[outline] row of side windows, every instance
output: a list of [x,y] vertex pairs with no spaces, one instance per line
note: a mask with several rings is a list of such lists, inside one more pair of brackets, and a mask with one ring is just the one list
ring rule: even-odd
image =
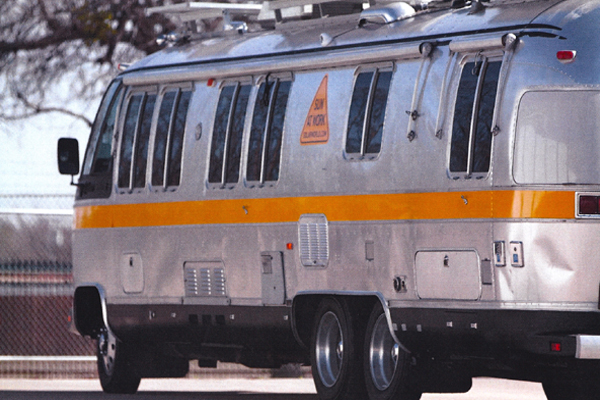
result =
[[[454,179],[469,178],[474,174],[479,178],[485,176],[489,170],[490,166],[492,135],[492,123],[502,61],[484,57],[480,55],[463,60],[454,110],[450,149],[449,172]],[[347,158],[351,160],[375,159],[381,150],[384,119],[392,76],[392,71],[387,69],[373,69],[375,70],[361,72],[356,76],[348,117],[345,151]]]
[[[246,164],[246,182],[260,185],[278,180],[281,161],[281,149],[283,137],[283,129],[286,111],[292,81],[267,77],[255,91]],[[232,82],[224,85],[221,90],[214,122],[209,164],[208,182],[219,187],[224,187],[239,182],[240,178],[242,144],[245,120],[253,86],[243,82]]]
[[[110,85],[102,102],[93,128],[81,176],[101,176],[111,174],[115,152],[112,147],[120,108],[124,111],[117,169],[117,187],[124,192],[146,187],[150,183],[152,187],[165,189],[179,186],[181,181],[183,138],[192,92],[190,87],[165,88],[159,93],[155,89],[135,89],[126,94],[126,88],[117,80]],[[267,76],[258,86],[249,81],[225,82],[221,88],[215,114],[208,166],[208,183],[214,187],[229,187],[241,181],[242,165],[245,166],[245,180],[249,186],[259,186],[279,180],[284,121],[292,83],[291,78]],[[492,123],[502,61],[498,58],[488,58],[478,55],[464,58],[458,76],[458,86],[451,127],[449,171],[452,178],[484,177],[489,171],[491,159]],[[391,66],[358,70],[355,78],[348,114],[345,148],[346,157],[351,160],[373,160],[381,153],[384,121],[393,74]],[[245,165],[241,153],[246,122],[250,123]]]
[[117,185],[119,189],[137,189],[146,187],[146,176],[148,165],[152,127],[155,113],[158,113],[152,149],[151,184],[154,188],[163,188],[179,186],[181,177],[182,152],[185,123],[192,92],[178,88],[166,90],[160,97],[153,91],[134,92],[130,95],[127,101],[120,146]]

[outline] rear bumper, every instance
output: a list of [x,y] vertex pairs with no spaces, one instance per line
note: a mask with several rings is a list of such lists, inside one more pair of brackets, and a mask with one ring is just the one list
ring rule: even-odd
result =
[[551,311],[535,310],[477,309],[465,310],[433,308],[389,308],[396,335],[405,347],[417,354],[432,356],[438,358],[489,358],[497,360],[514,358],[523,360],[538,359],[543,363],[558,359],[600,360],[600,311]]
[[575,335],[576,345],[575,358],[580,359],[593,359],[600,360],[600,335]]

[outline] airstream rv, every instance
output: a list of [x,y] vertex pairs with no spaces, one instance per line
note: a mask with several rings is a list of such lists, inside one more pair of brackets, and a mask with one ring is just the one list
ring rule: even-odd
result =
[[[220,5],[226,30],[216,33],[199,33],[190,28],[171,35],[164,49],[132,65],[110,84],[97,114],[80,173],[74,140],[64,140],[58,151],[63,172],[78,176],[74,223],[74,322],[79,333],[97,340],[99,378],[106,392],[135,393],[141,378],[185,376],[191,359],[207,368],[221,361],[271,369],[286,363],[310,364],[319,396],[324,400],[373,399],[417,399],[425,392],[466,392],[474,377],[487,376],[541,382],[549,400],[595,399],[600,391],[600,48],[600,0],[511,0],[372,3],[276,0],[259,5]],[[185,21],[200,18],[207,4],[187,3],[159,10]]]

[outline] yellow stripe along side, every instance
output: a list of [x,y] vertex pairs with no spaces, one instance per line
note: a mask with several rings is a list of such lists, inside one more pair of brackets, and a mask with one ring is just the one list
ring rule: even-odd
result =
[[571,219],[575,217],[575,191],[547,191],[489,190],[485,191],[384,194],[238,199],[129,204],[117,205],[82,206],[75,208],[75,229],[104,228],[118,228],[207,224],[241,224],[297,222],[302,214],[323,213],[329,221],[426,220],[461,219],[471,220],[484,219]]

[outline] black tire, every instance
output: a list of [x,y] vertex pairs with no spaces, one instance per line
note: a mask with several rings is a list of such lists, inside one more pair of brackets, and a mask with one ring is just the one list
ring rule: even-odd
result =
[[327,298],[322,301],[318,308],[315,319],[311,347],[311,359],[312,373],[316,388],[321,400],[364,400],[366,396],[364,381],[364,376],[362,372],[362,346],[364,334],[364,326],[361,330],[360,320],[355,322],[346,303],[332,298]]
[[132,364],[132,360],[135,355],[131,348],[124,343],[118,340],[114,334],[107,329],[103,329],[98,338],[97,345],[97,363],[100,382],[104,392],[116,394],[133,394],[137,392],[141,379],[136,372]]
[[381,304],[377,302],[370,316],[365,337],[364,352],[364,377],[369,400],[419,400],[422,394],[416,387],[416,383],[412,371],[412,357],[395,342],[390,332],[387,320]]
[[549,380],[542,383],[544,391],[548,400],[591,400],[598,399],[600,395],[600,383],[594,380],[588,379],[575,379],[567,381],[555,380]]

